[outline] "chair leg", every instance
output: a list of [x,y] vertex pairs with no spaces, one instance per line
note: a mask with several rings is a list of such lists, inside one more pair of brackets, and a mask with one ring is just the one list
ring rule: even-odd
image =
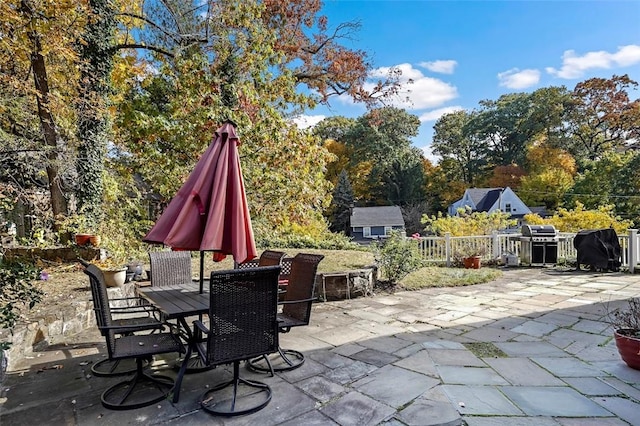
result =
[[273,377],[275,371],[279,372],[288,371],[301,367],[305,360],[304,354],[298,351],[290,349],[282,349],[278,346],[278,352],[275,359],[273,359],[269,356],[266,355],[248,360],[247,363],[248,368],[254,371],[265,372],[270,372]]
[[[105,359],[93,364],[91,367],[92,374],[97,377],[112,377],[132,374],[136,372],[137,368],[135,359],[131,358],[115,360]],[[148,360],[145,360],[144,368],[150,363],[152,359]]]
[[166,398],[174,387],[174,381],[170,377],[150,374],[143,371],[143,358],[136,358],[136,372],[132,378],[118,383],[110,387],[104,391],[101,397],[101,402],[105,408],[116,410],[123,410],[136,409],[156,403]]
[[[245,361],[248,369],[253,371],[260,372],[270,372],[271,377],[275,377],[275,371],[268,355],[262,355],[262,356]],[[263,360],[266,366],[260,364]]]
[[178,373],[177,376],[174,388],[173,397],[173,402],[178,403],[182,382],[184,376],[187,372],[188,368],[188,362],[191,358],[192,352],[192,348],[190,342],[187,345],[187,350]]
[[[203,394],[201,401],[201,405],[204,410],[212,414],[227,416],[235,416],[253,413],[258,411],[265,407],[271,400],[272,396],[272,389],[266,384],[251,380],[241,378],[239,374],[239,369],[240,361],[234,361],[233,366],[233,379],[215,386]],[[242,404],[242,399],[246,398],[252,401],[256,400],[260,394],[263,394],[261,400],[247,407],[236,407]],[[238,394],[241,387],[248,387],[250,392],[243,395]],[[219,392],[231,386],[231,394]]]

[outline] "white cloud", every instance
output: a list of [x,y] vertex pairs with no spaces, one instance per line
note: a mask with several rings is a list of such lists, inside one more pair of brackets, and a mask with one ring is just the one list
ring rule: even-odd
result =
[[512,89],[522,89],[530,87],[538,83],[540,79],[540,71],[533,69],[529,69],[521,70],[517,68],[514,68],[498,74],[499,84],[500,86]]
[[324,115],[301,115],[293,118],[292,121],[301,129],[306,129],[314,126],[327,117]]
[[460,106],[450,106],[429,111],[424,113],[419,116],[419,119],[421,123],[432,121],[436,121],[437,120],[444,115],[458,111],[465,110]]
[[453,74],[454,70],[457,65],[457,61],[453,60],[438,60],[434,61],[424,62],[419,63],[419,66],[423,67],[433,72],[447,74]]
[[582,77],[587,70],[592,69],[607,69],[615,67],[624,67],[640,63],[640,45],[626,45],[618,48],[618,52],[612,53],[604,51],[598,51],[588,52],[582,56],[578,56],[574,50],[566,50],[562,56],[563,62],[562,66],[559,70],[552,67],[545,68],[548,73],[560,78],[567,79],[574,79]]
[[430,161],[434,165],[438,163],[441,159],[441,157],[433,153],[431,145],[427,145],[420,148],[423,152],[424,157]]
[[[390,99],[390,103],[394,106],[410,110],[417,110],[436,107],[441,105],[448,101],[458,97],[457,88],[441,80],[424,76],[420,70],[413,68],[412,64],[405,63],[395,66],[403,72],[400,78],[402,86],[396,99]],[[372,71],[371,77],[383,78],[387,76],[391,67],[382,67]],[[364,86],[371,91],[374,85],[373,81]]]

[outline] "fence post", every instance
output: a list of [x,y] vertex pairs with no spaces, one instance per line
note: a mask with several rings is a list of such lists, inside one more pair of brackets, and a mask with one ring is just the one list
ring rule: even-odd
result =
[[492,233],[492,253],[493,259],[498,259],[500,258],[502,253],[501,254],[502,249],[501,247],[499,235],[497,230],[493,230]]
[[445,232],[445,248],[446,266],[449,267],[451,266],[451,234],[447,232],[446,234]]
[[630,273],[634,273],[638,252],[638,248],[637,229],[628,229],[629,236],[628,241],[628,254],[627,252],[628,260],[628,268]]

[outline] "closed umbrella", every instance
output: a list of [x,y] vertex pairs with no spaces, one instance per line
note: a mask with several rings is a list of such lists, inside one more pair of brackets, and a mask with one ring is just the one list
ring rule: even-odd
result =
[[231,255],[238,264],[257,257],[255,244],[237,147],[240,142],[237,136],[235,125],[228,121],[215,132],[213,141],[201,158],[188,178],[143,240],[147,242],[163,244],[181,250],[200,251],[200,292],[203,285],[204,251],[214,251],[214,260],[222,260],[227,255]]

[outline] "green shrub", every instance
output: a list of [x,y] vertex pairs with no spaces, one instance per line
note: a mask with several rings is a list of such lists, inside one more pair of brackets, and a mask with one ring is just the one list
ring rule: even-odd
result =
[[361,246],[350,241],[350,239],[342,234],[327,232],[319,236],[314,236],[295,234],[291,233],[285,234],[275,232],[263,233],[255,235],[256,241],[256,245],[263,248],[274,247],[305,248],[310,249],[337,250],[362,250]]
[[384,277],[392,283],[397,283],[410,273],[415,271],[424,266],[424,261],[419,251],[417,241],[404,237],[399,231],[393,231],[388,239],[382,243],[375,243],[373,246],[376,261]]
[[[39,277],[39,270],[33,266],[19,263],[13,264],[0,263],[0,328],[12,328],[18,320],[21,308],[25,306],[31,308],[42,299],[44,293],[39,288],[35,287],[34,283]],[[6,342],[0,342],[0,349],[4,349],[10,345]]]

